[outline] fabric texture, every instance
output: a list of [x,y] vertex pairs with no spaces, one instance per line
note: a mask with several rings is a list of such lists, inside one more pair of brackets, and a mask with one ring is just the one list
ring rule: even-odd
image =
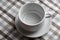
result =
[[52,14],[55,15],[53,18],[51,18],[50,28],[51,27],[49,31],[49,32],[42,36],[37,38],[29,38],[22,35],[18,32],[15,26],[15,18],[17,15],[21,6],[25,4],[26,3],[21,0],[0,0],[0,40],[60,40],[60,24],[59,26],[60,22],[58,25],[58,21],[57,23],[53,20],[57,20],[55,19],[56,15],[59,15],[60,17],[60,3],[54,0],[39,0],[39,4],[44,8],[45,12],[46,13],[51,14],[52,16]]

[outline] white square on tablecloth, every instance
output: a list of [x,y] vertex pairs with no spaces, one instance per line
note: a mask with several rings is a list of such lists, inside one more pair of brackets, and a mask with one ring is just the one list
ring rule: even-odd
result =
[[59,26],[60,26],[60,15],[58,13],[53,20],[53,22]]

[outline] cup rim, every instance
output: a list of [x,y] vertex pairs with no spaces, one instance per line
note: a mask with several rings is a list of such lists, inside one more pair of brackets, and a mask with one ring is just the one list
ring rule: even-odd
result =
[[35,24],[29,24],[24,22],[20,17],[21,9],[22,11],[23,7],[29,4],[33,4],[31,3],[27,3],[23,5],[20,9],[18,14],[20,14],[18,16],[20,21],[26,25],[30,26],[34,26],[38,25],[43,22],[43,21],[45,18],[45,12],[43,8],[37,3],[32,3],[38,5],[42,8],[42,9],[44,13],[44,17],[41,19],[42,20]]

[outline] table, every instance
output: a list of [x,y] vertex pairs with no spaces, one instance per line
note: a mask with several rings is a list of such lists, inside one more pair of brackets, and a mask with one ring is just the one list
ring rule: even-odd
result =
[[0,0],[0,40],[60,40],[60,26],[56,24],[52,21],[58,13],[59,16],[60,14],[60,3],[57,2],[52,0],[39,0],[39,4],[44,8],[46,14],[47,13],[48,13],[52,15],[52,14],[56,15],[51,19],[51,22],[50,27],[51,27],[49,31],[49,32],[42,36],[37,38],[29,38],[22,35],[16,30],[15,23],[15,17],[16,17],[21,6],[25,4],[26,3],[20,0]]

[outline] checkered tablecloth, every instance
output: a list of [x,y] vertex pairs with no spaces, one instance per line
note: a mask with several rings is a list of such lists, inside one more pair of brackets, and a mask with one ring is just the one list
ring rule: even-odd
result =
[[[50,19],[53,20],[50,25],[50,27],[51,27],[49,32],[41,37],[35,38],[29,38],[22,35],[16,30],[15,24],[14,21],[15,23],[15,18],[18,13],[19,10],[22,5],[26,3],[20,0],[0,0],[0,40],[60,40],[60,26],[58,25],[54,22],[53,23],[54,19],[53,21],[54,18]],[[58,15],[56,14],[60,15],[60,3],[56,2],[58,1],[52,0],[39,0],[39,4],[44,8],[45,12],[46,13],[55,14]]]

